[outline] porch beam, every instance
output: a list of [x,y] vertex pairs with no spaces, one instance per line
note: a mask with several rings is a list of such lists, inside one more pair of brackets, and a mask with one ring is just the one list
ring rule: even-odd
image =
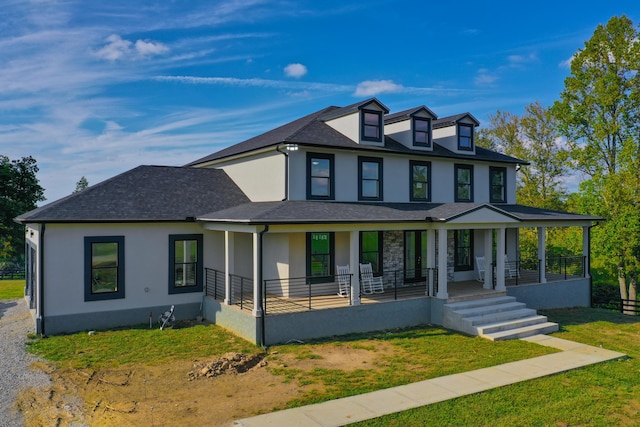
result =
[[496,256],[496,291],[506,291],[505,278],[505,237],[506,231],[505,227],[501,227],[497,229]]
[[351,305],[361,305],[360,294],[359,269],[360,237],[360,231],[351,231],[350,234],[350,261],[349,261],[351,273],[351,292],[350,299]]
[[235,262],[234,258],[235,248],[235,233],[231,231],[224,231],[225,241],[225,262],[224,266],[225,278],[225,290],[224,303],[227,305],[233,305],[232,296],[232,287],[230,273],[235,270]]
[[541,226],[537,228],[538,236],[538,253],[540,276],[540,283],[547,283],[546,272],[546,227]]
[[484,249],[485,267],[483,289],[493,289],[493,270],[491,267],[493,264],[493,229],[486,229],[484,232]]
[[437,299],[448,299],[447,274],[447,259],[448,255],[447,246],[447,229],[438,229],[438,286]]

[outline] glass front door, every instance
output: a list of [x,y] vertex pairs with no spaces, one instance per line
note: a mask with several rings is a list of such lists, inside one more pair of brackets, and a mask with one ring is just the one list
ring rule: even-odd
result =
[[426,269],[427,261],[426,257],[427,249],[427,244],[426,231],[405,231],[405,268],[404,279],[408,282],[415,282],[424,280],[426,275]]

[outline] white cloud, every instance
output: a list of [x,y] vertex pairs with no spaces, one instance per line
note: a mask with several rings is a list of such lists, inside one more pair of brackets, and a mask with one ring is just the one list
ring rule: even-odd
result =
[[496,74],[492,74],[488,69],[479,69],[477,74],[474,80],[475,84],[479,86],[484,86],[491,85],[496,82],[500,78]]
[[560,61],[559,67],[561,68],[565,68],[569,69],[571,66],[572,61],[573,61],[575,56],[573,54],[572,56],[565,60],[561,62]]
[[142,40],[137,40],[135,44],[135,48],[138,53],[143,56],[152,55],[156,55],[168,52],[169,48],[165,45],[161,43],[157,42]]
[[169,48],[165,45],[159,42],[138,39],[135,43],[129,40],[124,39],[116,33],[106,38],[106,44],[100,49],[94,52],[94,55],[99,58],[113,61],[121,59],[138,59],[154,55],[159,55],[168,52]]
[[356,96],[373,96],[384,93],[394,93],[403,91],[403,86],[395,83],[390,80],[367,80],[369,81],[364,81],[358,84],[356,90],[354,94]]
[[289,77],[299,78],[307,74],[307,67],[302,64],[298,63],[293,63],[288,65],[284,68],[285,74]]
[[534,62],[538,60],[538,58],[536,54],[535,53],[531,53],[527,55],[511,55],[507,57],[508,62],[510,66],[519,66],[525,64]]

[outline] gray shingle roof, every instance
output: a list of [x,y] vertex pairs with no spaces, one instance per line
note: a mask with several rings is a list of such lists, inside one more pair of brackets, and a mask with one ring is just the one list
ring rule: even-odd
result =
[[23,223],[38,222],[58,222],[181,221],[190,220],[205,212],[226,209],[249,202],[248,198],[222,170],[202,168],[155,166],[140,166],[76,193],[19,216],[15,219]]
[[437,115],[427,107],[423,105],[423,106],[413,108],[394,113],[385,115],[384,118],[384,123],[389,124],[408,119],[418,112],[424,110],[435,119],[437,119]]
[[444,127],[451,126],[458,123],[462,118],[469,117],[475,124],[477,127],[480,123],[471,113],[465,113],[444,117],[438,119],[433,122],[433,128],[435,129]]

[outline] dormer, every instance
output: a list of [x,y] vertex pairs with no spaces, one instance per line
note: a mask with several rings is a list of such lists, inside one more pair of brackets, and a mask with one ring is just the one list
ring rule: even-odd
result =
[[372,98],[367,100],[338,109],[320,118],[325,123],[352,140],[356,143],[384,147],[384,125],[383,118],[389,111],[387,107],[375,98]]
[[406,147],[412,149],[426,151],[433,151],[432,136],[432,122],[438,118],[431,110],[424,106],[419,107],[395,113],[386,115],[384,119],[385,130],[386,134]]
[[479,121],[474,116],[469,113],[458,114],[460,115],[449,116],[433,121],[433,137],[435,142],[451,151],[460,154],[464,154],[475,155],[475,127],[479,125]]

